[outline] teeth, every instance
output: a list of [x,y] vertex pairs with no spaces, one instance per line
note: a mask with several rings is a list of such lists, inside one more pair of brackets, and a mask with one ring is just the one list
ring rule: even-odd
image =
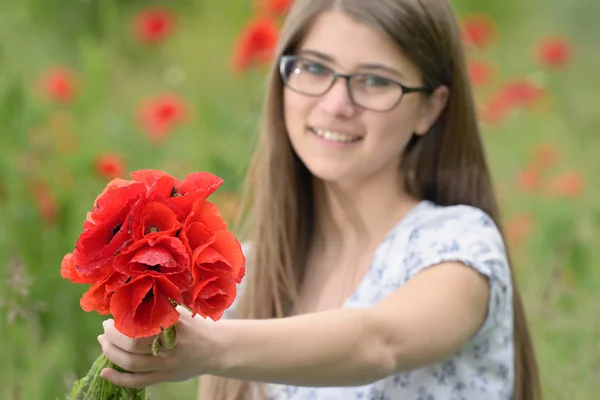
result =
[[339,142],[352,142],[356,141],[360,139],[360,137],[347,135],[332,131],[326,130],[314,129],[314,133],[318,136],[323,138],[327,140]]

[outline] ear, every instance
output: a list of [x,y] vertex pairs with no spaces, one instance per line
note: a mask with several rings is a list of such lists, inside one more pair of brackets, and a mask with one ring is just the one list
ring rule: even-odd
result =
[[423,135],[428,132],[431,127],[439,117],[448,102],[449,94],[449,88],[445,85],[441,85],[435,89],[433,93],[422,103],[422,109],[420,114],[420,118],[415,127],[414,132],[419,135]]

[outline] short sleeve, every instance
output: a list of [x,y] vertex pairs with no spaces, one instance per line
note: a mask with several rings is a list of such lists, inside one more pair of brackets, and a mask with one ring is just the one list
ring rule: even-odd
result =
[[487,278],[490,286],[490,297],[486,319],[476,336],[483,335],[493,326],[507,316],[509,310],[511,309],[512,287],[509,267],[504,243],[499,230],[494,222],[486,213],[479,209],[471,206],[460,205],[456,206],[440,207],[435,209],[431,218],[424,219],[410,231],[404,263],[407,281],[421,271],[431,266],[445,262],[460,262],[474,269]]
[[[235,318],[235,313],[246,284],[247,279],[243,278],[241,283],[237,285],[237,289],[236,298],[233,303],[229,308],[225,310],[222,316],[222,319],[230,319]],[[248,261],[251,247],[249,241],[241,244],[243,254]],[[249,266],[247,261],[246,268],[246,277],[249,273]]]

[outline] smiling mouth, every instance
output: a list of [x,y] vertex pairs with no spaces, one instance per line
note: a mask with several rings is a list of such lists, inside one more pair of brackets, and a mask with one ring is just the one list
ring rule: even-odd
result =
[[314,128],[310,128],[311,132],[323,139],[334,142],[347,143],[351,143],[359,141],[363,138],[359,136],[357,136],[344,134],[330,130],[326,130]]

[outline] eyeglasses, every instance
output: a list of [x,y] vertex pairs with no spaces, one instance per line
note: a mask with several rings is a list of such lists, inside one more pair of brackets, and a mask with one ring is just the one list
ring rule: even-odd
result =
[[338,78],[345,78],[349,96],[355,104],[365,109],[380,112],[390,111],[397,106],[405,94],[416,92],[424,92],[431,93],[433,89],[426,87],[408,87],[391,79],[368,73],[344,74],[339,73],[324,65],[308,58],[292,55],[281,56],[280,63],[280,74],[285,86],[294,91],[304,95],[317,97],[323,95],[330,90]]

